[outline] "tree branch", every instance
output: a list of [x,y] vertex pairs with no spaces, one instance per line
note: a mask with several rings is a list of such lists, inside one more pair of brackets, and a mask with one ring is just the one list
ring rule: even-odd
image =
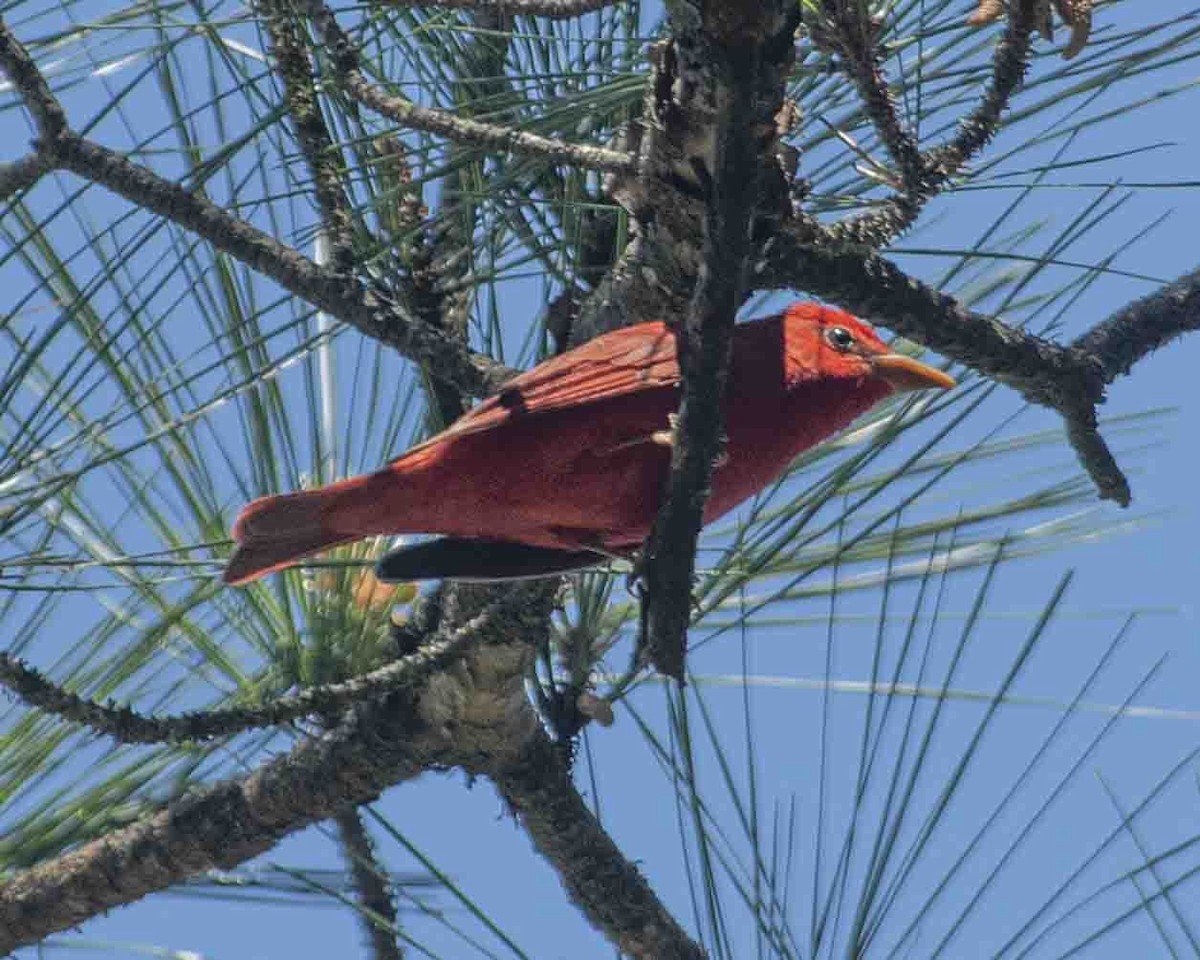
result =
[[234,217],[209,200],[134,163],[118,153],[67,130],[61,109],[25,50],[0,19],[0,64],[16,85],[41,130],[57,132],[50,140],[44,135],[38,146],[55,168],[69,170],[202,237],[218,249],[279,283],[283,288],[413,360],[427,365],[435,375],[455,384],[473,397],[494,392],[513,372],[486,357],[471,353],[411,316],[401,303],[387,299],[383,292],[347,282],[346,276],[317,264],[247,222]]
[[[694,44],[698,50],[679,54],[681,60],[705,54],[712,76],[711,136],[696,136],[711,147],[693,162],[706,195],[702,263],[682,331],[677,336],[682,393],[665,498],[643,551],[639,570],[645,590],[640,652],[657,670],[682,682],[696,548],[716,459],[721,454],[724,426],[723,400],[737,310],[743,301],[761,168],[777,136],[774,118],[783,98],[785,69],[793,57],[792,22],[784,14],[782,5],[758,0],[708,10],[692,40],[677,22],[680,46]],[[681,9],[675,18],[686,17],[689,11]]]
[[50,158],[39,152],[25,156],[16,161],[0,164],[0,202],[4,202],[19,192],[32,186],[46,173],[53,169],[53,163]]
[[403,954],[395,935],[398,915],[387,872],[379,861],[369,834],[357,809],[349,808],[336,815],[335,820],[343,855],[350,872],[360,913],[361,922],[372,950],[372,960],[402,960]]
[[64,111],[27,51],[9,30],[6,23],[0,18],[0,64],[18,91],[27,109],[33,118],[39,134],[39,150],[46,150],[50,143],[67,132],[67,121]]
[[457,116],[447,111],[420,106],[403,97],[387,94],[366,80],[360,71],[357,52],[330,9],[318,0],[304,0],[304,5],[328,51],[337,78],[352,99],[405,127],[436,134],[462,144],[540,157],[552,162],[569,164],[580,168],[614,172],[632,173],[636,168],[636,160],[630,155],[600,147],[572,143],[531,133],[511,127],[485,123]]
[[705,216],[704,264],[681,332],[677,337],[682,391],[666,495],[645,548],[640,573],[644,581],[646,606],[641,653],[662,673],[682,681],[696,547],[714,464],[722,448],[724,427],[723,402],[737,309],[742,302],[752,214],[757,198],[758,147],[753,132],[755,85],[760,59],[756,49],[730,52],[718,69],[716,133],[710,197]]
[[284,98],[312,178],[322,225],[331,242],[332,264],[337,272],[348,273],[352,266],[353,222],[340,171],[340,155],[336,150],[320,109],[311,59],[288,7],[280,0],[258,0],[256,5],[262,10],[276,72],[283,84]]
[[1101,365],[1105,382],[1110,383],[1129,372],[1139,360],[1184,333],[1200,329],[1200,268],[1180,277],[1160,290],[1126,305],[1073,342],[1073,348],[1089,353]]
[[313,687],[290,696],[282,696],[261,705],[217,708],[164,717],[144,716],[127,707],[100,704],[60,687],[40,672],[6,653],[0,653],[0,682],[28,704],[126,744],[193,742],[237,734],[248,730],[280,725],[311,715],[335,713],[351,705],[423,683],[432,674],[463,654],[487,626],[489,614],[486,610],[447,636],[422,645],[414,652],[380,668],[344,682]]
[[917,281],[883,258],[854,249],[830,250],[795,231],[784,231],[773,238],[751,284],[755,289],[789,287],[805,290],[879,322],[898,333],[1018,390],[1027,400],[1053,409],[1065,418],[1069,440],[1102,497],[1127,507],[1131,497],[1128,483],[1098,431],[1095,408],[1104,400],[1105,386],[1128,371],[1138,359],[1185,332],[1200,328],[1200,271],[1193,271],[1156,293],[1127,306],[1066,347],[1011,327],[996,319],[967,310],[953,298]]
[[566,19],[580,16],[619,4],[622,0],[381,0],[385,5],[396,7],[429,7],[447,9],[463,9],[505,16],[521,16],[544,17],[550,19]]
[[491,772],[490,777],[531,838],[538,851],[556,869],[571,901],[626,955],[647,960],[701,960],[705,955],[700,946],[690,939],[658,899],[638,869],[624,857],[596,819],[572,784],[559,752],[539,727],[514,761]]
[[67,130],[65,114],[36,65],[28,53],[0,17],[0,66],[12,82],[33,119],[38,133],[34,153],[13,162],[0,164],[0,200],[6,201],[18,192],[32,186],[45,174],[55,168],[50,152],[49,145]]
[[838,54],[843,72],[854,85],[865,110],[897,168],[906,191],[914,191],[923,178],[924,167],[916,137],[902,122],[886,76],[880,64],[878,33],[882,25],[868,14],[866,6],[850,0],[822,0],[823,22],[810,25],[814,45]]
[[869,63],[873,70],[860,70],[859,83],[874,91],[872,99],[864,99],[864,103],[883,139],[898,162],[904,189],[865,212],[828,227],[829,238],[833,241],[880,247],[892,241],[914,223],[927,202],[941,191],[993,138],[1009,102],[1022,83],[1028,67],[1036,0],[1018,0],[1011,5],[1007,29],[995,48],[991,80],[979,103],[959,124],[956,135],[950,142],[914,157],[909,152],[917,145],[906,133],[902,136],[886,80],[874,65],[874,52]]
[[387,787],[411,778],[448,757],[449,740],[436,729],[424,728],[414,713],[411,700],[395,697],[363,706],[327,735],[305,740],[287,754],[266,763],[249,776],[200,788],[134,825],[107,834],[75,850],[18,873],[0,885],[0,955],[76,925],[114,907],[127,904],[213,868],[230,869],[271,848],[284,835],[332,816],[349,804],[372,802]]

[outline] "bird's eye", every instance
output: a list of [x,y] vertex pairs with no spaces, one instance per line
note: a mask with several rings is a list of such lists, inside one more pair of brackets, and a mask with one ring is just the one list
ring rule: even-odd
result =
[[831,345],[837,350],[841,352],[846,352],[854,345],[855,339],[851,332],[845,328],[839,326],[830,328],[826,334],[827,339]]

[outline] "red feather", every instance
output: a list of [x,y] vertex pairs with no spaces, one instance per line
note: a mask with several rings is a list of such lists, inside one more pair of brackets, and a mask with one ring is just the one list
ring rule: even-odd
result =
[[[670,416],[678,406],[680,377],[673,333],[662,323],[647,323],[606,334],[523,373],[444,431],[374,473],[316,490],[259,499],[244,509],[233,530],[237,548],[224,574],[228,583],[243,583],[333,545],[377,534],[430,533],[571,552],[588,551],[628,554],[644,540],[656,514],[669,467]],[[797,304],[781,315],[736,327],[726,397],[726,458],[716,469],[704,519],[712,521],[777,478],[797,454],[842,428],[893,390],[949,386],[949,377],[908,358],[892,354],[870,328],[844,312],[811,304]]]

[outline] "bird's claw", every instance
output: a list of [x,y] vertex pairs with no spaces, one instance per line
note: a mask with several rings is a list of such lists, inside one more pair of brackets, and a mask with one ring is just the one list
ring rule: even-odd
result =
[[632,569],[626,576],[626,590],[640,602],[645,599],[646,591],[646,585],[643,573],[643,561],[639,558],[634,561]]

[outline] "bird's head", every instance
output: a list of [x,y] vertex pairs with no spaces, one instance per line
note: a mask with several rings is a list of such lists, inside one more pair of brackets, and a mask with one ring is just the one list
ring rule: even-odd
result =
[[839,309],[802,301],[789,307],[785,313],[787,353],[790,369],[801,373],[801,379],[813,378],[843,380],[858,382],[873,381],[887,387],[889,392],[903,392],[930,389],[946,389],[955,385],[954,379],[945,373],[889,348],[868,324]]

